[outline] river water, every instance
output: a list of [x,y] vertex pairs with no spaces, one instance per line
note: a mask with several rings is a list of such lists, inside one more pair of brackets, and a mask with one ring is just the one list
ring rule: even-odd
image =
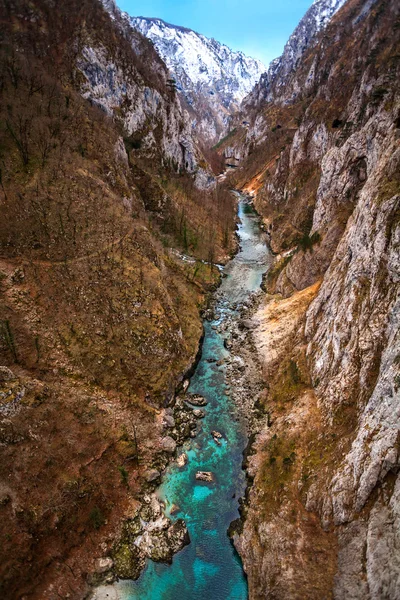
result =
[[[236,316],[237,305],[244,303],[251,293],[259,289],[263,273],[267,270],[271,260],[264,233],[260,230],[258,217],[244,198],[240,196],[238,212],[240,221],[238,232],[240,240],[240,250],[224,269],[225,276],[217,293],[216,320],[204,323],[205,335],[201,359],[191,380],[189,392],[202,395],[207,399],[206,416],[198,425],[199,432],[196,438],[187,442],[183,448],[188,457],[188,464],[181,469],[174,465],[169,467],[157,492],[158,497],[165,502],[167,517],[174,506],[172,519],[183,518],[186,522],[192,542],[174,557],[172,566],[150,561],[138,581],[125,581],[118,584],[119,593],[126,600],[244,600],[248,597],[247,584],[240,559],[227,535],[229,524],[238,517],[238,500],[245,492],[245,476],[241,467],[243,451],[247,442],[244,424],[230,397],[225,382],[225,367],[216,363],[229,355],[224,346],[225,333],[220,333],[215,329],[225,320]],[[195,475],[198,470],[214,472],[216,483],[208,484],[196,480]],[[214,429],[223,435],[220,447],[216,443],[211,434]]]

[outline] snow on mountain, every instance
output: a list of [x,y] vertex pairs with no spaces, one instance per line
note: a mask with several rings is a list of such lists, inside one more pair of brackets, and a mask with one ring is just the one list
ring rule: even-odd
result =
[[266,68],[261,61],[248,57],[241,52],[234,52],[225,45],[189,29],[169,24],[160,19],[154,19],[139,17],[131,17],[124,13],[131,26],[150,39],[165,62],[180,91],[194,116],[194,124],[198,132],[206,141],[217,141],[226,131],[229,117],[238,107],[243,98],[250,92]]
[[160,19],[148,19],[140,17],[130,18],[130,25],[152,40],[157,50],[164,60],[167,66],[176,77],[177,83],[181,85],[183,92],[190,94],[194,87],[204,86],[208,88],[215,87],[215,92],[221,95],[227,109],[233,103],[240,102],[260,78],[261,73],[265,71],[265,67],[261,61],[246,56],[241,52],[234,52],[225,45],[189,29],[168,24]]

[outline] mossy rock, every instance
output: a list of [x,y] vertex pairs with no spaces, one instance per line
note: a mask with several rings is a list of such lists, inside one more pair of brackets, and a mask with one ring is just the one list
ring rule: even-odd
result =
[[131,545],[127,542],[121,542],[117,547],[113,553],[114,567],[115,574],[122,579],[137,579],[140,575],[145,565],[145,557],[136,546]]
[[124,533],[127,539],[131,539],[131,540],[137,536],[142,530],[142,525],[139,516],[134,519],[126,522],[124,528]]
[[153,515],[152,510],[150,505],[145,505],[141,508],[140,512],[140,516],[145,522],[149,522],[152,519]]
[[151,550],[151,559],[157,562],[171,562],[173,553],[172,549],[169,543],[169,541],[165,532],[163,532],[158,535],[153,537],[154,546]]

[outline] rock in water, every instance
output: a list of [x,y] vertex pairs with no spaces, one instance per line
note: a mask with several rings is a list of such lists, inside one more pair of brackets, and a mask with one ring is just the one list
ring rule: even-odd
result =
[[174,504],[173,503],[169,511],[171,515],[173,515],[177,513],[178,511],[179,513],[180,507],[178,505]]
[[177,458],[176,462],[178,466],[178,467],[182,468],[183,467],[187,464],[188,458],[186,454],[185,453],[181,453]]
[[199,471],[196,474],[196,480],[202,481],[206,482],[211,483],[215,482],[215,478],[213,472]]
[[188,530],[185,521],[182,519],[178,519],[168,530],[167,534],[172,554],[177,552],[190,543],[190,538]]
[[193,415],[198,419],[203,419],[205,416],[205,411],[201,409],[197,409],[193,410]]
[[185,400],[191,404],[195,406],[205,406],[208,404],[207,400],[203,397],[199,395],[191,396],[189,394]]
[[215,430],[213,430],[212,432],[211,430],[211,435],[215,438],[221,439],[224,436],[221,433]]
[[220,432],[214,430],[214,431],[211,432],[211,434],[215,442],[218,446],[221,446],[221,441],[220,441],[223,436],[222,435]]

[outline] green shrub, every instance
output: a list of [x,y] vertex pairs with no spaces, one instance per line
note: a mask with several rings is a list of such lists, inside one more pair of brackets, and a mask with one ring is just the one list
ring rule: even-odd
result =
[[291,359],[289,363],[289,371],[290,377],[293,383],[295,384],[299,383],[301,379],[299,370],[296,362]]
[[105,519],[104,515],[101,510],[98,506],[95,506],[92,510],[89,517],[92,527],[97,530],[105,523]]
[[308,250],[312,251],[313,245],[320,242],[321,238],[320,234],[318,232],[314,232],[310,237],[309,234],[305,234],[302,236],[296,239],[296,241],[298,249],[300,249],[304,252],[308,251]]
[[128,487],[128,473],[124,466],[119,466],[118,469],[120,473],[122,483]]

